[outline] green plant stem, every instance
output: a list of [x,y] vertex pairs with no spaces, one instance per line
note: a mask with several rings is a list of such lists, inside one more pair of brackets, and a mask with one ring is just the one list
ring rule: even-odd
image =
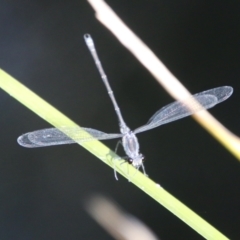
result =
[[[115,167],[118,172],[147,194],[158,202],[183,221],[201,235],[207,239],[220,240],[224,240],[228,238],[187,207],[161,187],[160,185],[154,182],[149,178],[145,176],[139,171],[136,174],[136,169],[131,166],[126,164],[128,170],[128,174],[126,174],[125,164],[120,166],[120,161],[115,161]],[[63,114],[15,79],[2,70],[0,68],[0,87],[14,98],[20,102],[39,116],[52,125],[57,128],[65,126],[77,126],[77,124],[72,121]],[[90,141],[92,142],[87,142],[81,145],[109,166],[113,168],[113,163],[112,159],[117,155],[99,141]]]

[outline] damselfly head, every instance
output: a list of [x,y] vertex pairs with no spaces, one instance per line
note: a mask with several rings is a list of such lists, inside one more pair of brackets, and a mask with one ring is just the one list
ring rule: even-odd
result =
[[139,169],[139,167],[141,167],[143,163],[144,156],[140,153],[135,157],[133,158],[135,159],[130,158],[132,159],[128,159],[128,162],[134,166],[135,168]]

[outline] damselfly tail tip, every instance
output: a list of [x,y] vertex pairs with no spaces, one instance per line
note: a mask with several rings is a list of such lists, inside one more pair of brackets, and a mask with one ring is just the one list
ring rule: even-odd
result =
[[84,34],[84,39],[88,47],[92,47],[94,45],[93,42],[93,41],[90,34],[86,33],[88,34]]

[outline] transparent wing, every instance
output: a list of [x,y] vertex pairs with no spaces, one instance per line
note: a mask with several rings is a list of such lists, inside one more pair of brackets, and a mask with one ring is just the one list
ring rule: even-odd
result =
[[[188,116],[194,113],[203,109],[208,109],[225,100],[230,97],[233,91],[233,88],[228,86],[224,86],[205,91],[194,95],[187,100],[191,105],[191,111],[183,102],[177,101],[172,103],[162,108],[153,115],[149,120],[147,124],[140,127],[134,130],[134,133],[138,133],[149,130],[156,127]],[[195,104],[193,99],[198,101],[202,105]]]
[[66,144],[70,144],[78,142],[84,142],[96,140],[104,140],[118,138],[122,137],[122,134],[109,134],[93,129],[89,128],[71,127],[64,127],[59,129],[55,128],[51,128],[39,130],[21,135],[17,140],[20,145],[30,148],[41,147],[56,145]]

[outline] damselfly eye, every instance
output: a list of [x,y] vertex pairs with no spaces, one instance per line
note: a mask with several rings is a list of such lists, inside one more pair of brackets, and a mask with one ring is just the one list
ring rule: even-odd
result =
[[131,164],[133,163],[133,159],[132,159],[128,157],[127,159],[126,157],[126,161],[130,164]]

